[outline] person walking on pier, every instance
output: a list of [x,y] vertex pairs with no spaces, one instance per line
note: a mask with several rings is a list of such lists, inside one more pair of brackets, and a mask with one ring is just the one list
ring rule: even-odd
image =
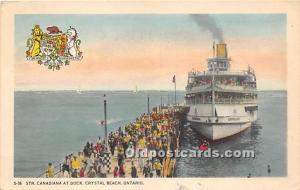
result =
[[47,170],[46,175],[47,178],[51,178],[54,177],[54,169],[51,162],[50,164],[49,162]]
[[89,171],[87,173],[87,177],[91,178],[95,178],[96,176],[96,170],[95,172],[94,167],[90,167]]
[[137,170],[135,166],[133,160],[131,163],[131,177],[134,178],[138,178],[137,174]]
[[107,176],[107,169],[105,165],[103,164],[102,163],[100,170],[100,177],[102,178],[106,178]]
[[122,145],[120,144],[118,147],[118,166],[120,166],[123,161],[124,157],[124,149]]
[[119,176],[121,177],[125,177],[125,173],[124,162],[122,162],[119,168]]
[[150,176],[151,169],[149,164],[149,160],[148,159],[143,169],[143,174],[145,178],[151,177]]
[[77,178],[78,176],[78,172],[76,168],[75,171],[74,169],[71,175],[72,178]]
[[116,145],[116,139],[112,137],[109,139],[109,145],[112,156],[114,156],[114,153]]
[[140,137],[140,138],[137,144],[138,148],[138,160],[139,166],[141,170],[142,172],[144,168],[144,159],[142,154],[141,156],[141,154],[145,147],[145,141],[143,137]]
[[247,178],[251,178],[251,173],[249,173],[247,177]]
[[80,167],[80,163],[81,164],[79,160],[75,155],[74,158],[71,163],[73,171],[74,170],[79,171]]
[[119,176],[119,170],[118,166],[115,166],[113,173],[113,177],[116,178],[120,177]]
[[85,171],[84,167],[81,167],[81,168],[79,172],[79,177],[83,178],[84,176],[85,178]]
[[66,170],[63,172],[62,173],[62,177],[65,178],[69,178],[70,176],[69,172]]
[[68,156],[66,156],[62,166],[62,172],[63,174],[66,170],[69,174],[69,169],[70,161]]
[[159,160],[156,159],[154,163],[154,167],[156,171],[156,175],[157,177],[161,177],[161,174],[162,166]]
[[270,165],[268,165],[267,168],[268,175],[270,175],[271,171]]
[[126,151],[128,147],[128,139],[125,135],[125,137],[123,137],[122,142],[123,140],[122,144],[123,148],[123,154],[126,159]]
[[92,164],[94,164],[92,159],[89,157],[86,159],[86,164],[88,169],[89,168],[92,166],[94,165]]

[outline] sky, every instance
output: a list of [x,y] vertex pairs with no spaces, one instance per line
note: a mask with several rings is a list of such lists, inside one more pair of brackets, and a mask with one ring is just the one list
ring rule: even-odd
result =
[[[71,90],[75,89],[88,90],[134,90],[137,85],[138,90],[173,90],[175,85],[171,82],[174,74],[176,76],[177,90],[184,90],[186,85],[188,72],[193,69],[200,70],[207,70],[206,58],[212,57],[213,36],[205,26],[199,26],[189,14],[132,14],[64,15],[15,15],[15,90]],[[231,58],[231,70],[246,70],[249,65],[256,71],[258,90],[286,90],[286,74],[287,70],[286,49],[286,14],[214,14],[209,16],[221,31],[228,49],[228,54]],[[79,61],[71,61],[70,65],[64,66],[58,71],[49,70],[44,66],[39,65],[36,61],[27,61],[25,56],[27,39],[31,37],[31,30],[37,23],[45,33],[47,26],[56,26],[64,32],[71,26],[77,30],[82,43],[80,48],[83,53],[83,59]]]

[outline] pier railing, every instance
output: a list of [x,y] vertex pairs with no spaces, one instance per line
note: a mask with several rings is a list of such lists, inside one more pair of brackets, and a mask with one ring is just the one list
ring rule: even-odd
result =
[[[62,164],[60,163],[54,166],[54,171],[57,171],[54,173],[54,177],[59,177],[57,176],[61,173],[62,169]],[[37,178],[44,178],[48,177],[47,174],[49,172],[46,171],[37,176]]]
[[[62,171],[63,160],[56,162],[57,164],[53,167],[54,169],[54,177],[60,177],[60,175]],[[48,177],[47,174],[48,172],[46,171],[37,176],[37,178]],[[74,154],[67,154],[69,155],[65,155],[68,157]]]

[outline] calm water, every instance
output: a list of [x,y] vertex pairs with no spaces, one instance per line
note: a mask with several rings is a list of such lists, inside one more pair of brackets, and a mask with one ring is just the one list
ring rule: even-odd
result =
[[[177,159],[176,175],[179,177],[195,177],[199,176],[204,177],[243,177],[251,173],[252,176],[268,176],[267,165],[271,165],[271,172],[270,176],[287,176],[287,145],[286,147],[287,138],[286,134],[287,128],[287,93],[282,91],[270,92],[260,92],[258,95],[258,119],[257,124],[254,125],[249,129],[235,137],[222,142],[216,143],[211,145],[211,148],[218,150],[223,153],[226,150],[255,150],[255,158],[181,158]],[[184,131],[184,137],[181,146],[182,149],[197,149],[200,143],[199,139],[200,137],[190,128],[186,128]]]
[[[104,129],[97,124],[98,121],[103,119],[103,92],[98,91],[84,92],[81,95],[71,91],[59,92],[15,92],[15,125],[14,134],[15,138],[14,147],[14,175],[17,177],[34,177],[39,175],[46,167],[48,162],[56,163],[62,159],[68,153],[75,152],[81,149],[87,140],[94,140],[99,136],[103,136]],[[249,159],[218,159],[182,158],[178,159],[176,174],[178,177],[219,176],[246,176],[250,171],[253,176],[267,176],[267,165],[270,164],[272,171],[271,176],[286,176],[286,92],[259,92],[259,120],[257,124],[237,137],[224,142],[212,145],[212,149],[217,149],[221,151],[226,149],[237,150],[246,149],[250,150],[254,149],[257,157]],[[147,97],[149,94],[150,100],[150,107],[159,105],[162,97],[163,103],[168,103],[168,92],[159,92],[140,92],[136,94],[131,92],[106,92],[108,104],[108,130],[112,131],[121,126],[132,121],[139,115],[147,111]],[[184,130],[185,137],[182,142],[182,148],[195,149],[199,146],[199,138],[194,131],[188,128]],[[183,92],[178,92],[178,102],[182,102],[184,94]],[[169,102],[172,102],[173,93],[169,92]]]

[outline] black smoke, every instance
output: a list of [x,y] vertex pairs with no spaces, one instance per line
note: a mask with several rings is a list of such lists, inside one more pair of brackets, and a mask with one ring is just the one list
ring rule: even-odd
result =
[[210,15],[206,14],[191,14],[190,17],[196,22],[198,26],[204,30],[206,30],[210,32],[215,40],[219,40],[217,41],[222,42],[224,41],[222,29],[218,27],[216,22],[215,21]]

